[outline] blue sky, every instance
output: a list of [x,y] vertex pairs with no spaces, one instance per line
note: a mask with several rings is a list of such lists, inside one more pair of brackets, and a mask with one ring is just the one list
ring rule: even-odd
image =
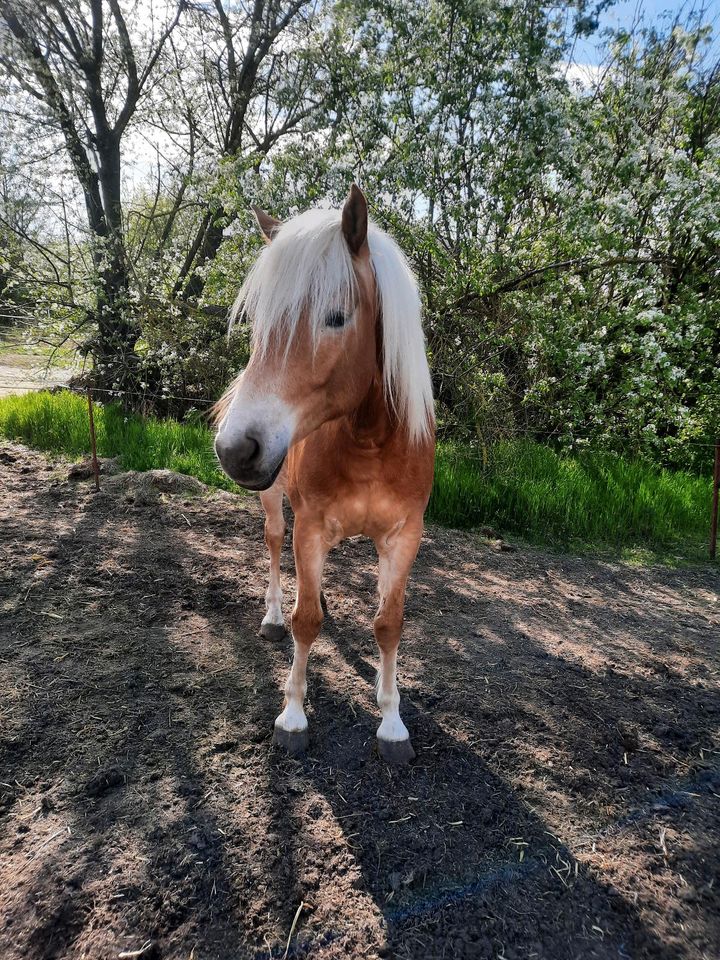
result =
[[[680,2],[680,0],[620,0],[602,14],[600,22],[600,29],[608,27],[616,29],[620,27],[629,29],[636,22],[641,19],[645,24],[662,26],[672,21],[676,15],[688,14],[692,9],[700,9],[701,4],[705,11],[704,22],[712,23],[714,27],[711,48],[714,55],[720,55],[720,0],[707,0],[703,3],[699,2]],[[596,37],[576,43],[573,59],[579,63],[597,64],[602,57],[598,49],[600,38]]]

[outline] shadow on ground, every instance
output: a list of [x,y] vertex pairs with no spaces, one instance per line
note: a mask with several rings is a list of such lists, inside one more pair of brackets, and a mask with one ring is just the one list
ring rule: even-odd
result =
[[39,458],[15,448],[0,469],[10,503],[0,535],[2,596],[0,744],[0,949],[4,958],[116,957],[124,952],[146,957],[222,960],[283,955],[296,914],[289,955],[314,957],[698,958],[709,957],[720,938],[715,874],[718,865],[717,760],[717,585],[711,571],[642,571],[538,553],[494,554],[467,535],[431,530],[414,573],[401,666],[404,712],[419,758],[409,769],[388,769],[374,751],[372,608],[375,588],[373,552],[365,542],[346,543],[331,557],[325,586],[331,613],[312,656],[309,712],[314,740],[307,755],[296,761],[279,754],[269,741],[290,653],[290,642],[272,646],[257,637],[267,572],[258,507],[227,496],[199,500],[93,497],[87,488],[54,481]]

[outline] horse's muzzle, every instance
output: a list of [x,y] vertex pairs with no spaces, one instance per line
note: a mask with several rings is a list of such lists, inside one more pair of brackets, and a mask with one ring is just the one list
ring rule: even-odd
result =
[[282,468],[287,450],[282,450],[280,457],[275,456],[268,466],[268,451],[264,449],[260,432],[255,433],[249,431],[240,436],[229,436],[221,431],[217,436],[215,442],[215,450],[223,471],[239,485],[251,490],[260,491],[269,488],[274,482]]
[[263,491],[271,487],[277,478],[283,466],[285,459],[284,455],[278,463],[274,470],[269,474],[259,480],[239,479],[231,476],[239,485],[249,490],[256,491]]

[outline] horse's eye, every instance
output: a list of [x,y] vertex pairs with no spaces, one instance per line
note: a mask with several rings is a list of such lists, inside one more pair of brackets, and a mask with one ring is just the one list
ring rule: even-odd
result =
[[325,322],[325,327],[336,328],[340,328],[344,326],[346,322],[346,316],[340,311],[334,311],[327,315]]

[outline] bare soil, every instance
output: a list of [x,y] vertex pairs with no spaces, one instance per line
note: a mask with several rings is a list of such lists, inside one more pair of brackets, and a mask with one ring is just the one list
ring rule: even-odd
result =
[[[348,541],[331,555],[325,583],[329,614],[311,660],[308,709],[313,743],[303,759],[289,759],[270,743],[292,645],[259,639],[267,568],[259,503],[225,494],[193,496],[182,485],[108,479],[97,496],[88,480],[67,481],[67,466],[7,444],[0,451],[0,952],[3,960],[140,957],[150,960],[237,960],[283,956],[296,917],[288,957],[483,958],[716,960],[720,953],[720,685],[720,579],[717,568],[640,568],[525,549],[504,553],[474,535],[429,528],[410,585],[401,662],[403,712],[418,755],[412,766],[390,769],[377,756],[373,736],[379,720],[373,697],[375,559],[369,542]],[[293,559],[288,543],[283,562],[289,609]]]
[[0,397],[18,394],[23,394],[36,390],[47,389],[55,385],[68,383],[74,373],[79,372],[77,364],[60,366],[49,357],[45,357],[11,341],[12,334],[4,333],[0,328]]

